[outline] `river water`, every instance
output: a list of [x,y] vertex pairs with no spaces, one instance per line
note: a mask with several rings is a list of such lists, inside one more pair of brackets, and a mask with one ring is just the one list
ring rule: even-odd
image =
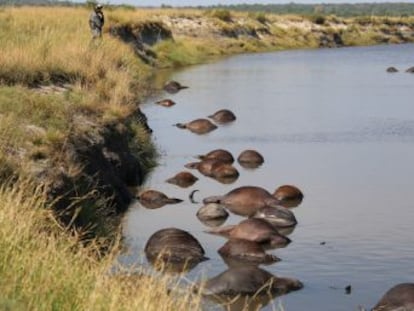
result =
[[[191,232],[202,244],[210,260],[200,264],[187,275],[189,279],[215,275],[227,269],[217,251],[225,242],[224,238],[204,233],[207,228],[194,216],[201,204],[192,204],[187,197],[192,190],[199,189],[194,198],[200,201],[206,196],[223,194],[238,186],[247,185],[261,186],[272,192],[282,184],[294,184],[303,190],[305,197],[303,203],[293,210],[299,223],[290,237],[293,241],[288,247],[271,251],[283,260],[264,269],[279,276],[297,278],[305,284],[303,289],[278,298],[276,302],[264,309],[270,310],[280,303],[286,311],[317,310],[347,311],[358,310],[358,306],[372,307],[384,292],[395,283],[414,281],[414,240],[413,235],[414,205],[412,200],[414,168],[414,104],[413,100],[414,76],[403,71],[414,64],[414,45],[383,46],[293,51],[235,56],[215,63],[192,67],[174,74],[171,78],[191,87],[174,95],[162,94],[142,106],[154,131],[153,138],[161,153],[158,166],[149,177],[143,187],[162,191],[170,196],[184,199],[183,203],[154,210],[145,209],[137,203],[133,204],[125,220],[124,233],[129,252],[119,259],[125,263],[145,262],[143,247],[151,234],[160,229],[173,226]],[[194,161],[194,156],[219,148],[229,149],[235,157],[244,149],[256,149],[265,157],[265,163],[257,170],[246,170],[236,164],[241,176],[234,184],[225,185],[194,172],[200,179],[192,188],[184,189],[164,182],[169,177],[184,169],[184,164]],[[206,135],[200,136],[171,126],[178,122],[187,122],[224,108],[231,109],[237,116],[237,120]],[[178,104],[170,109],[155,105],[154,101],[169,97]],[[227,219],[226,224],[236,224],[241,218],[233,215]],[[396,66],[401,72],[391,74],[386,72],[388,66]],[[349,284],[352,289],[350,295],[344,292]]]

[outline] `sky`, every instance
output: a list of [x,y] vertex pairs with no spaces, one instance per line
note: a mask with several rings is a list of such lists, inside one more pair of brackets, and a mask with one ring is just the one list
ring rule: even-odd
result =
[[268,0],[263,1],[259,0],[109,0],[108,2],[112,4],[130,4],[138,6],[159,6],[163,4],[175,6],[203,6],[221,4],[226,5],[246,3],[247,4],[253,4],[257,3],[266,4],[276,4],[287,3],[291,2],[308,4],[317,3],[347,3],[370,2],[409,2],[402,0],[339,0],[299,0],[295,1],[289,0],[278,0],[272,1]]

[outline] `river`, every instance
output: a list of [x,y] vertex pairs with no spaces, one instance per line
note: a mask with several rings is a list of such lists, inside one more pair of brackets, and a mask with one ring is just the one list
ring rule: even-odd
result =
[[[201,204],[192,204],[187,197],[192,190],[199,189],[194,198],[199,201],[206,196],[223,194],[238,186],[247,185],[261,186],[272,192],[280,185],[293,184],[301,189],[305,196],[302,204],[293,210],[299,223],[290,236],[293,242],[285,248],[271,251],[283,260],[264,269],[279,276],[297,278],[305,284],[303,289],[278,298],[274,305],[281,304],[286,311],[358,310],[358,306],[372,307],[384,292],[395,283],[414,281],[414,258],[413,235],[414,205],[412,201],[414,168],[414,106],[413,101],[414,75],[403,71],[414,65],[414,45],[409,45],[381,46],[291,51],[236,56],[214,63],[191,67],[173,74],[171,78],[191,87],[174,95],[162,94],[143,105],[143,111],[147,114],[155,142],[161,153],[159,166],[151,173],[143,187],[162,191],[170,196],[184,199],[183,203],[171,205],[155,210],[148,210],[136,203],[130,209],[125,220],[124,233],[129,252],[120,258],[125,263],[145,262],[143,248],[149,236],[159,229],[173,226],[191,232],[202,244],[210,260],[200,264],[188,274],[188,278],[215,275],[227,269],[217,251],[225,242],[224,238],[204,233],[207,228],[194,216]],[[184,189],[164,182],[169,177],[184,169],[184,164],[195,161],[194,156],[219,148],[228,149],[236,157],[244,149],[256,149],[264,156],[265,162],[259,169],[247,170],[235,164],[241,175],[235,183],[225,185],[194,172],[200,179],[192,188]],[[237,120],[206,135],[200,136],[172,126],[176,123],[188,121],[211,114],[222,108],[231,109],[237,116]],[[170,108],[154,105],[154,101],[169,97],[178,104]],[[241,218],[233,215],[227,219],[226,224],[236,224]],[[388,66],[396,66],[401,72],[391,74],[386,72]],[[347,294],[344,288],[349,285],[352,290]],[[270,304],[265,310],[273,310]]]

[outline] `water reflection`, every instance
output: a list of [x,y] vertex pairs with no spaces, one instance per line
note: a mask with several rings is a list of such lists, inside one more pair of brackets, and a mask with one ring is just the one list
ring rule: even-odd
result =
[[212,228],[218,227],[222,225],[226,222],[226,218],[220,218],[216,219],[199,219],[201,223],[202,222],[205,225]]
[[233,176],[223,176],[213,177],[211,178],[217,181],[222,184],[229,185],[227,184],[232,184],[236,182],[239,176],[238,171],[237,174],[235,172]]
[[263,294],[259,295],[255,295],[251,296],[247,295],[238,295],[235,297],[226,297],[212,296],[206,297],[215,304],[219,305],[226,311],[241,311],[239,310],[248,311],[257,311],[261,310],[271,302],[278,295],[274,294]]

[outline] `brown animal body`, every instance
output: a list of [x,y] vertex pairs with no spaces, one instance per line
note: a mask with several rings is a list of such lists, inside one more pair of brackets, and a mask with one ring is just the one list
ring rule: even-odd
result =
[[279,278],[264,270],[254,266],[245,266],[241,267],[232,267],[220,274],[208,280],[203,288],[203,295],[229,296],[232,297],[239,295],[257,295],[270,293],[273,295],[282,295],[294,290],[298,290],[303,288],[303,284],[298,280],[285,278]]
[[199,155],[198,158],[202,160],[208,160],[206,159],[212,160],[216,160],[220,161],[224,163],[231,164],[234,162],[234,158],[232,154],[228,151],[223,149],[218,149],[211,151],[204,155]]
[[221,180],[231,179],[234,181],[239,177],[239,173],[237,169],[233,166],[231,164],[227,164],[220,161],[218,161],[212,165],[211,172],[211,177],[212,177],[220,181]]
[[155,190],[148,190],[139,194],[137,198],[143,206],[150,209],[154,209],[162,207],[167,204],[176,204],[182,202],[183,200],[176,198],[170,198],[163,193]]
[[198,264],[198,263],[208,259],[205,255],[204,250],[196,238],[186,231],[175,228],[167,228],[155,232],[148,240],[145,247],[145,254],[150,262],[156,265],[171,264],[183,268],[191,268]]
[[208,118],[210,118],[216,122],[218,123],[222,123],[222,124],[231,122],[236,120],[236,117],[232,111],[225,109],[223,109],[218,111],[213,114],[208,116]]
[[281,203],[281,205],[285,206],[286,207],[295,207],[298,205],[302,202],[304,196],[300,189],[295,186],[291,185],[285,185],[278,187],[273,194],[273,196],[277,198]]
[[215,125],[210,121],[206,119],[197,119],[187,123],[177,123],[175,126],[182,129],[187,129],[193,133],[201,135],[206,134],[218,128],[217,127],[216,125]]
[[239,163],[242,167],[249,168],[256,168],[263,164],[264,162],[264,157],[258,152],[254,150],[246,150],[242,152],[241,152],[237,159]]
[[396,285],[387,291],[384,295],[372,310],[373,311],[414,311],[414,283],[402,283]]
[[176,174],[176,175],[166,180],[167,183],[170,183],[176,185],[180,187],[185,188],[192,186],[198,179],[198,178],[191,173],[189,172],[183,171]]
[[262,245],[257,242],[247,240],[243,239],[236,239],[232,238],[227,241],[218,251],[218,252],[229,265],[240,265],[251,264],[255,265],[262,264],[271,264],[280,261],[278,257],[266,253]]
[[205,176],[212,176],[212,173],[213,165],[217,163],[217,160],[211,159],[207,159],[199,162],[195,162],[187,163],[185,166],[186,168],[191,169],[196,169],[202,174]]
[[171,107],[175,105],[176,103],[170,99],[166,99],[158,101],[155,103],[164,107]]
[[276,228],[266,221],[262,219],[253,218],[249,218],[240,222],[239,224],[222,227],[209,230],[208,233],[216,234],[235,239],[242,239],[246,240],[260,243],[266,246],[271,248],[284,247],[290,243],[290,239],[282,235],[278,232]]
[[296,220],[293,213],[286,208],[278,204],[281,203],[266,190],[262,188],[253,186],[244,186],[234,189],[223,196],[214,196],[208,197],[203,200],[204,203],[218,203],[224,205],[229,210],[235,214],[243,216],[254,216],[257,211],[264,207],[269,206],[274,208],[274,217],[278,216],[281,226],[284,222],[286,227],[296,224]]
[[194,162],[186,164],[185,167],[191,169],[196,169],[205,176],[216,178],[229,178],[238,177],[239,173],[235,167],[230,164],[225,163],[219,160],[213,159],[208,159],[198,162]]
[[171,94],[174,94],[180,91],[180,90],[188,88],[188,86],[184,86],[179,83],[180,82],[174,81],[169,81],[164,85],[163,89],[167,92]]

